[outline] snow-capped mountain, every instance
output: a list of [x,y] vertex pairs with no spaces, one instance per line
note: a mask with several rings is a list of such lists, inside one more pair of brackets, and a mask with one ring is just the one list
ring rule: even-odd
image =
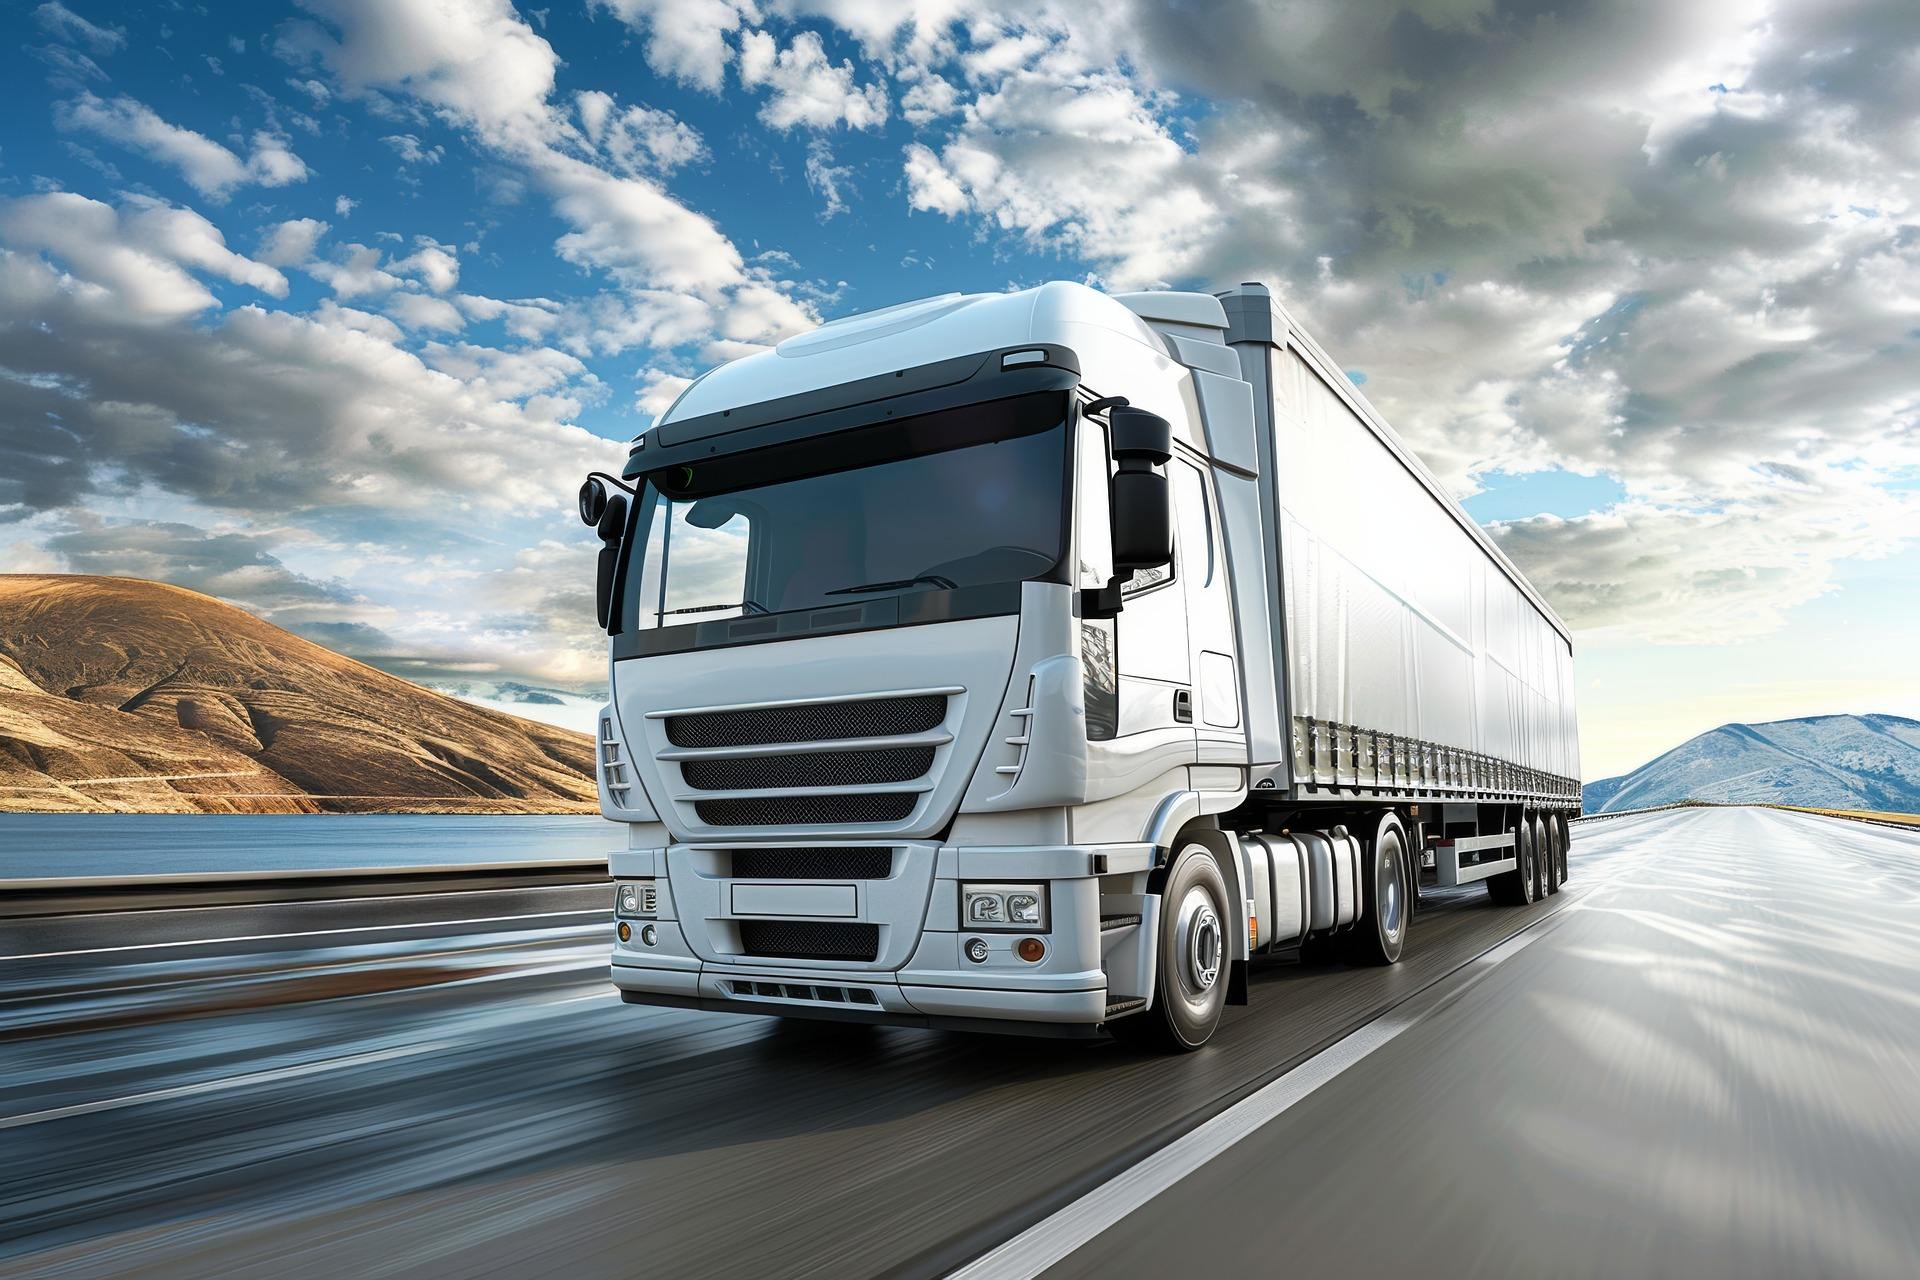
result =
[[1689,800],[1780,803],[1814,807],[1920,813],[1920,721],[1886,714],[1821,716],[1756,724],[1729,724],[1700,735],[1626,775],[1592,782],[1584,786],[1584,807],[1589,814],[1641,808]]

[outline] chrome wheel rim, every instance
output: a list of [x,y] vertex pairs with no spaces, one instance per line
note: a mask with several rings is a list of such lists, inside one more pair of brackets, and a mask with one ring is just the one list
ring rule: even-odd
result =
[[1389,940],[1397,939],[1401,929],[1404,906],[1403,888],[1398,870],[1397,853],[1388,853],[1389,860],[1383,867],[1384,877],[1379,887],[1379,915],[1383,930]]
[[1211,897],[1202,887],[1196,886],[1187,891],[1181,902],[1177,920],[1176,953],[1180,958],[1179,977],[1186,996],[1204,1001],[1218,980],[1224,955],[1224,934]]

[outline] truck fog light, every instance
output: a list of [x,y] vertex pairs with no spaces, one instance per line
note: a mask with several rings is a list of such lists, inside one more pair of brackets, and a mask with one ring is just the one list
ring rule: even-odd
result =
[[973,938],[967,941],[964,948],[967,958],[974,963],[983,963],[988,959],[989,949],[985,939]]
[[1022,960],[1029,962],[1037,962],[1044,957],[1046,949],[1042,940],[1034,937],[1028,937],[1020,940],[1016,946],[1016,952]]
[[620,941],[624,943],[629,942],[632,936],[632,930],[630,925],[623,920],[617,927],[617,935]]
[[655,925],[647,924],[641,928],[641,940],[644,945],[650,947],[655,946],[657,939],[657,931]]
[[962,927],[970,929],[999,930],[1048,930],[1046,888],[1039,884],[961,884]]

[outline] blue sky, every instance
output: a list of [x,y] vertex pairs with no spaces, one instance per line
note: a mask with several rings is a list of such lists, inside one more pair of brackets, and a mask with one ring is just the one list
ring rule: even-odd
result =
[[1555,4],[1118,1],[1105,5],[938,0],[605,0],[517,7],[504,0],[306,0],[287,4],[135,6],[55,0],[9,6],[0,105],[0,554],[7,569],[141,574],[205,590],[398,673],[483,695],[510,681],[592,691],[602,665],[587,598],[592,546],[570,522],[570,491],[700,370],[832,317],[933,293],[1006,289],[1060,277],[1121,289],[1271,282],[1580,634],[1587,772],[1613,773],[1719,722],[1830,710],[1920,712],[1907,652],[1920,515],[1920,206],[1918,34],[1906,3]]

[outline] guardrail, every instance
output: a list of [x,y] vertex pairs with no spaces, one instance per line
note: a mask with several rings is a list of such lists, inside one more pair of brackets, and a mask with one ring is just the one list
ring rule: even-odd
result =
[[1582,815],[1570,820],[1572,824],[1687,808],[1763,808],[1832,818],[1920,833],[1920,814],[1911,821],[1889,820],[1866,813],[1764,802],[1723,802],[1688,800],[1664,805]]
[[605,883],[609,878],[605,860],[549,859],[443,865],[331,868],[81,877],[32,877],[0,880],[0,919],[99,912],[248,905],[500,889],[532,889]]

